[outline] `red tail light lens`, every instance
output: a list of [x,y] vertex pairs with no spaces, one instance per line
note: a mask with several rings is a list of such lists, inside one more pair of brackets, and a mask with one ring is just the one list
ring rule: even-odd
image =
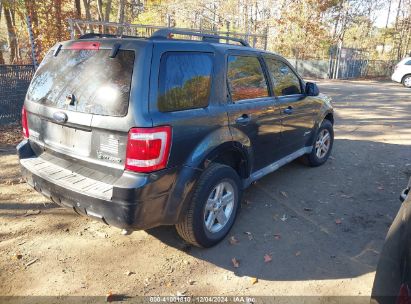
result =
[[22,131],[24,138],[29,138],[29,130],[27,120],[27,113],[24,106],[23,106],[21,114],[22,114]]
[[411,302],[410,291],[407,284],[405,283],[404,283],[400,286],[400,290],[397,299],[396,304],[410,304]]
[[133,128],[129,131],[126,155],[125,169],[137,172],[150,172],[160,170],[166,167],[169,155],[171,143],[171,126],[160,126],[162,127],[146,128]]

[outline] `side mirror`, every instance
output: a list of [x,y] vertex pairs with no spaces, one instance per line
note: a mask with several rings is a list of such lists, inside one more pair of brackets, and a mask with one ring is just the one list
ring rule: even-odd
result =
[[318,96],[320,92],[319,91],[318,87],[315,83],[309,82],[306,83],[305,92],[307,96]]

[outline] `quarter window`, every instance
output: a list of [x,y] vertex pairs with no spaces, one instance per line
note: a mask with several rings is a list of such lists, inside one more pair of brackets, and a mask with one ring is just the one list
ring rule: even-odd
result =
[[284,96],[288,95],[301,94],[301,86],[299,78],[297,76],[291,69],[288,65],[281,61],[274,59],[266,59],[266,62],[273,85],[274,94],[277,96]]
[[228,83],[231,94],[231,98],[233,102],[241,100],[257,98],[269,96],[268,87],[260,62],[257,57],[245,56],[228,56]]
[[205,53],[169,52],[162,56],[160,65],[158,109],[163,112],[177,111],[189,109],[200,108],[208,106],[210,91],[212,67],[212,54]]

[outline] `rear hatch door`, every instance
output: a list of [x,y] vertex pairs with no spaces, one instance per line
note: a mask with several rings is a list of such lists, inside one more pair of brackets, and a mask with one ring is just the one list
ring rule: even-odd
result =
[[[25,106],[28,114],[29,133],[31,141],[40,146],[46,151],[57,152],[64,157],[78,158],[105,165],[124,168],[123,162],[128,130],[133,123],[128,117],[134,63],[138,54],[138,49],[125,49],[114,39],[110,41],[84,41],[66,42],[55,46],[45,57],[35,74],[27,93]],[[97,122],[98,127],[94,127],[93,120]]]

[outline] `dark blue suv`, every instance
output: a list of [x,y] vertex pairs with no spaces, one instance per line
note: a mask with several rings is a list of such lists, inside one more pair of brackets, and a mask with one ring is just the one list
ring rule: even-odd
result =
[[[242,191],[253,182],[297,158],[303,158],[308,165],[315,166],[323,164],[329,157],[333,144],[333,111],[330,98],[320,94],[315,83],[306,83],[283,57],[275,54],[252,48],[240,39],[163,28],[147,38],[87,34],[79,39],[56,44],[47,54],[35,74],[28,91],[22,112],[22,122],[25,139],[17,146],[23,176],[32,187],[56,203],[125,230],[146,229],[161,225],[175,225],[180,236],[196,246],[209,247],[223,239],[233,225],[240,203]],[[197,40],[182,39],[188,36]]]

